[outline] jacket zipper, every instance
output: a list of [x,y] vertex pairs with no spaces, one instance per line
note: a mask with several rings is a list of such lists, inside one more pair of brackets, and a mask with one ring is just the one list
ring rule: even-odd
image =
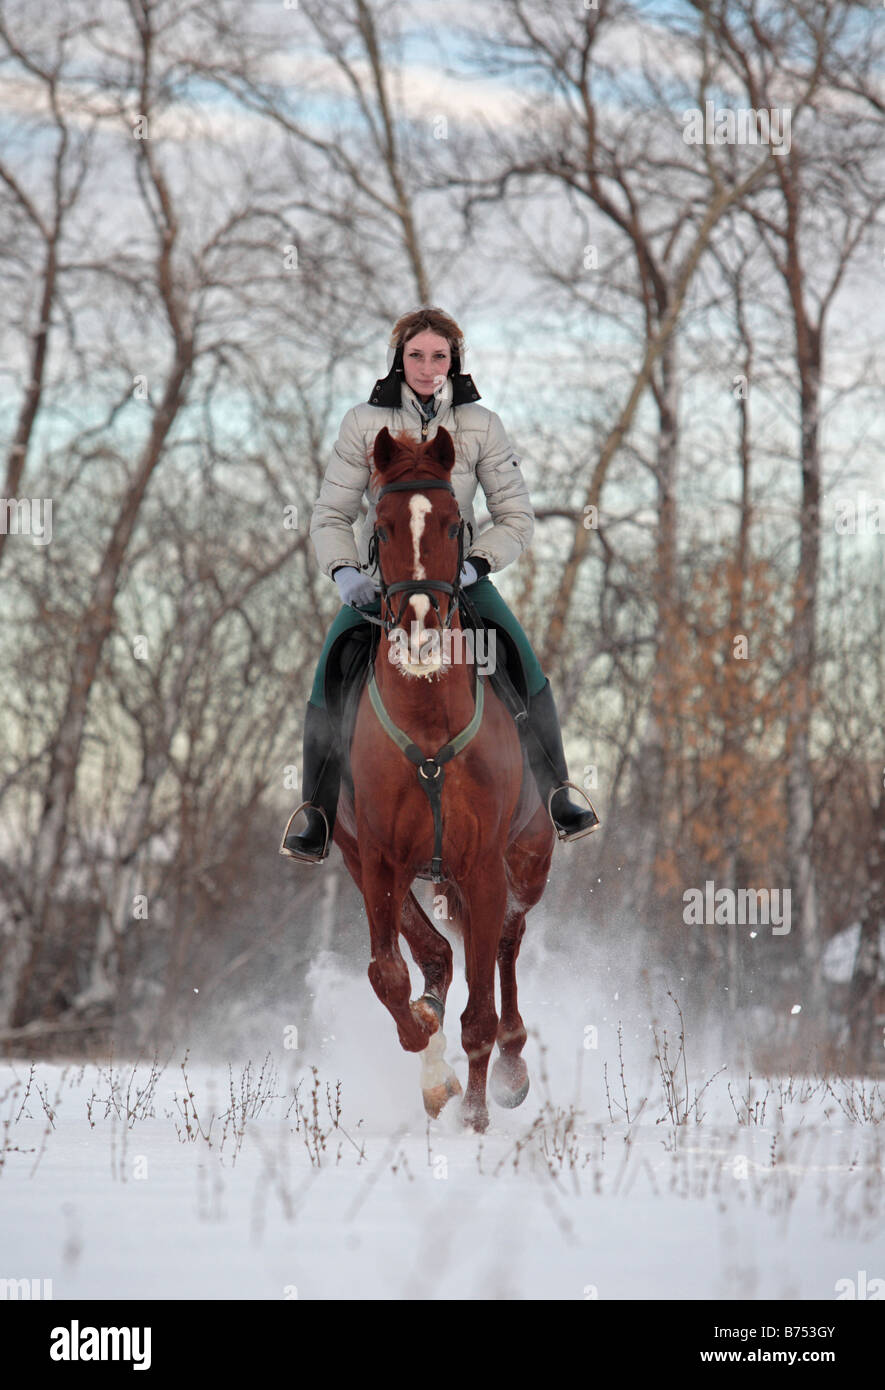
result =
[[425,442],[427,438],[427,432],[429,424],[429,420],[424,415],[417,403],[413,401],[412,403],[419,414],[421,418],[421,441]]

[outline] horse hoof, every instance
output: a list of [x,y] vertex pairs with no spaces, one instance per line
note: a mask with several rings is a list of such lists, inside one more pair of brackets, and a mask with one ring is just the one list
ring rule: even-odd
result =
[[436,1119],[449,1100],[461,1093],[462,1088],[453,1072],[441,1083],[423,1091],[422,1095],[425,1110],[430,1118]]
[[524,1102],[528,1093],[530,1082],[525,1062],[520,1058],[510,1060],[500,1057],[494,1063],[489,1081],[489,1091],[494,1102],[502,1108],[516,1108]]
[[427,1030],[428,1036],[435,1034],[441,1027],[440,1013],[424,996],[415,1001],[410,1003],[410,1011],[413,1017],[417,1021]]
[[423,1052],[432,1038],[439,1030],[439,1018],[433,1007],[420,999],[409,1004],[409,1016],[398,1028],[399,1041],[404,1050],[411,1052]]
[[418,1002],[424,1003],[433,1010],[437,1017],[439,1022],[439,1027],[442,1028],[444,1021],[444,1004],[436,995],[426,990]]
[[489,1128],[489,1115],[486,1107],[468,1103],[464,1101],[461,1108],[461,1120],[464,1128],[471,1128],[476,1132],[482,1134]]
[[528,1077],[521,1087],[515,1092],[503,1090],[491,1090],[492,1099],[502,1108],[516,1108],[524,1102],[529,1090],[529,1082]]

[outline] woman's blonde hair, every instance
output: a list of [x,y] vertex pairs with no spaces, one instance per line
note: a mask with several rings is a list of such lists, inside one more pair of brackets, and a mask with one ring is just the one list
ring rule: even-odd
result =
[[453,358],[463,353],[463,334],[457,322],[449,315],[437,307],[428,306],[419,308],[401,316],[394,325],[390,340],[390,346],[394,351],[419,333],[426,331],[431,331],[445,337],[449,343]]

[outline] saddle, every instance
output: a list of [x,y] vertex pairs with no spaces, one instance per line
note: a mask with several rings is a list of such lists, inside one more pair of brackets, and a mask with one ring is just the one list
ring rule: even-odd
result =
[[[324,689],[327,710],[337,743],[342,784],[353,796],[353,785],[350,764],[350,752],[361,694],[375,660],[382,629],[374,624],[363,623],[342,633],[333,645],[327,660]],[[483,620],[462,593],[461,600],[462,625],[466,629],[493,631],[495,644],[495,672],[489,678],[493,689],[511,713],[520,732],[527,718],[527,681],[517,646],[508,633],[497,624]]]

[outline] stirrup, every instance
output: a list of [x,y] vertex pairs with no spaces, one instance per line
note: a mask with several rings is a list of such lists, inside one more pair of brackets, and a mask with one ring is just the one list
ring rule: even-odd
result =
[[[557,786],[552,788],[548,794],[547,801],[547,812],[558,838],[562,841],[572,841],[586,836],[598,829],[601,823],[597,813],[585,791],[576,784],[570,781],[565,781]],[[569,833],[560,830],[553,817],[551,807],[553,797],[564,788],[571,788],[577,791],[585,800],[590,810],[596,818],[596,823],[582,830]]]
[[[279,849],[279,853],[296,861],[317,864],[325,860],[328,855],[331,834],[328,817],[321,806],[316,806],[308,801],[303,801],[292,813],[285,827]],[[325,840],[321,854],[315,856],[311,855],[301,854],[285,846],[285,841],[288,836],[290,828],[296,816],[307,808],[316,811],[322,816],[325,828]]]

